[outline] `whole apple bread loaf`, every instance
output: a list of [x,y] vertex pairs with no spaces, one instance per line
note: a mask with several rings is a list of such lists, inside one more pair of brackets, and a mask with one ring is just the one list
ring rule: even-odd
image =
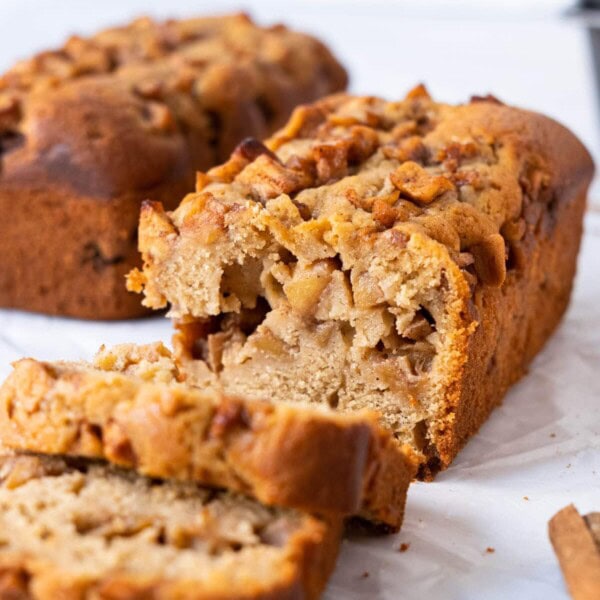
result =
[[158,23],[146,18],[87,38],[73,37],[59,50],[45,52],[18,64],[0,78],[0,207],[3,217],[0,227],[0,306],[94,319],[117,319],[144,314],[138,298],[124,289],[124,275],[140,261],[136,246],[140,203],[147,198],[159,200],[171,208],[192,187],[196,169],[206,169],[224,160],[244,136],[265,137],[283,124],[295,106],[345,88],[346,73],[323,44],[313,38],[279,26],[260,28],[243,14]]
[[358,515],[388,530],[399,530],[404,512],[407,489],[416,472],[416,460],[410,448],[402,448],[370,411],[342,415],[326,407],[304,406],[222,396],[214,390],[196,389],[179,382],[183,377],[165,346],[159,343],[144,346],[124,345],[100,351],[92,364],[62,362],[44,363],[29,359],[20,360],[0,390],[0,438],[4,446],[13,450],[104,459],[122,467],[134,469],[147,476],[193,481],[232,490],[257,498],[264,503],[339,517]]
[[187,483],[150,479],[97,462],[20,454],[0,457],[0,598],[48,600],[84,598],[111,600],[147,599],[176,600],[263,600],[304,598],[311,600],[318,598],[335,563],[341,530],[340,524],[287,509],[269,508],[242,496],[203,488]]
[[145,292],[145,305],[155,308],[170,306],[170,316],[178,320],[177,355],[190,382],[218,386],[230,395],[327,404],[342,412],[374,408],[399,441],[411,445],[421,456],[420,476],[429,477],[448,464],[519,377],[553,331],[567,306],[574,276],[587,189],[594,171],[590,155],[572,133],[546,116],[504,105],[492,97],[474,97],[469,103],[453,106],[434,102],[423,87],[417,87],[403,101],[389,102],[378,98],[337,95],[297,109],[288,124],[264,144],[246,139],[223,165],[198,176],[197,191],[185,197],[177,209],[168,213],[159,202],[146,203],[142,211],[139,244],[145,267],[129,276],[130,289]]

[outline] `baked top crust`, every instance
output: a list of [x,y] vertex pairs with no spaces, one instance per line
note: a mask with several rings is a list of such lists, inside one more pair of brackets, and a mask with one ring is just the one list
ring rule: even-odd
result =
[[[173,317],[204,317],[235,310],[242,299],[223,299],[216,288],[185,289],[185,274],[161,269],[167,260],[176,258],[190,238],[204,246],[225,245],[245,221],[250,227],[271,232],[277,242],[303,260],[314,261],[340,256],[345,269],[357,262],[351,248],[403,245],[416,234],[441,244],[469,284],[501,286],[506,276],[506,265],[520,262],[526,249],[520,244],[529,228],[553,228],[553,205],[565,192],[572,195],[592,178],[593,166],[590,155],[573,134],[548,117],[504,105],[491,97],[474,97],[470,103],[456,106],[434,102],[421,85],[410,92],[404,101],[389,102],[373,97],[356,97],[340,94],[297,109],[286,126],[263,144],[249,141],[240,145],[228,162],[198,177],[196,193],[189,194],[176,210],[164,215],[157,205],[147,204],[140,221],[140,248],[147,262],[142,275],[133,273],[129,288],[146,293],[145,304],[158,309],[170,304]],[[243,251],[255,255],[262,249],[254,247]]]
[[208,165],[223,161],[240,138],[238,130],[262,136],[278,127],[298,103],[344,88],[347,80],[344,70],[320,41],[278,25],[266,28],[258,27],[244,14],[157,23],[145,17],[123,27],[106,30],[89,38],[73,37],[59,50],[44,52],[18,64],[0,78],[0,134],[1,184],[24,185],[43,177],[50,182],[67,184],[80,193],[103,198],[150,188],[157,183],[181,178],[199,165]]
[[122,599],[146,597],[169,599],[279,598],[318,597],[335,562],[341,527],[339,523],[326,521],[292,510],[269,508],[242,496],[207,489],[190,484],[153,480],[97,462],[34,455],[14,455],[0,457],[0,595],[4,598],[36,598],[40,600],[89,597]]
[[99,352],[93,365],[82,363],[43,363],[28,359],[20,360],[0,391],[0,435],[6,447],[36,452],[102,458],[149,476],[193,481],[246,493],[268,504],[292,507],[322,514],[359,515],[396,530],[402,522],[407,488],[417,469],[411,451],[404,449],[378,424],[376,415],[367,411],[351,415],[336,414],[329,409],[222,397],[217,391],[192,388],[178,381],[183,378],[167,349],[160,344],[144,346],[127,345]]
[[553,516],[549,523],[549,535],[571,595],[574,600],[593,600],[600,597],[600,513],[591,513],[582,517],[573,505],[569,505]]

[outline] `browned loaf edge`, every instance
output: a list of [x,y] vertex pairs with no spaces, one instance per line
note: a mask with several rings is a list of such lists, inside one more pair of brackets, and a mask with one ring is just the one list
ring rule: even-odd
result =
[[[293,529],[287,532],[265,572],[264,564],[256,565],[256,573],[251,573],[242,548],[228,565],[203,568],[196,577],[178,576],[159,571],[129,570],[129,559],[118,559],[116,567],[105,572],[98,568],[90,572],[76,559],[67,564],[56,556],[69,550],[77,557],[77,548],[64,548],[70,543],[76,544],[86,536],[87,528],[73,535],[73,539],[66,536],[61,547],[56,547],[50,534],[41,538],[40,543],[11,547],[9,534],[0,532],[8,541],[0,550],[0,598],[7,599],[57,600],[55,599],[96,598],[106,600],[126,600],[136,598],[151,598],[165,600],[225,600],[233,598],[244,600],[295,600],[301,598],[315,600],[319,597],[335,565],[341,532],[341,521],[325,520],[302,514],[290,516]],[[51,480],[83,469],[83,487],[87,486],[87,480],[94,477],[109,478],[105,485],[113,485],[119,474],[98,464],[91,465],[62,458],[17,455],[0,458],[3,481],[0,488],[0,501],[14,510],[20,486],[26,486],[33,480]],[[111,551],[113,535],[117,542],[123,536],[125,544],[138,534],[134,516],[115,513],[115,507],[103,508],[103,514],[91,514],[97,498],[82,499],[91,506],[79,506],[78,513],[70,516],[77,521],[90,519],[90,524],[106,519],[107,552]],[[200,489],[199,493],[205,493],[208,511],[213,497],[218,502],[225,492],[208,494]],[[53,493],[49,492],[45,498],[38,498],[40,512],[45,510],[45,501],[53,502]],[[44,527],[21,531],[22,536],[38,536]],[[239,499],[240,510],[253,510],[252,501]],[[184,534],[193,536],[218,535],[202,529]],[[271,509],[283,521],[290,512],[283,509]],[[142,536],[146,528],[161,527],[155,522],[146,522],[142,527]],[[29,511],[26,518],[35,526],[37,514]],[[180,544],[169,540],[171,534],[164,532],[165,544]],[[152,552],[151,541],[142,541],[141,546],[148,545],[148,551]],[[84,545],[81,549],[82,559],[87,549]],[[235,506],[236,498],[230,501]],[[221,517],[229,518],[225,512]],[[245,575],[239,573],[243,568]]]
[[196,194],[189,194],[175,211],[167,212],[158,204],[148,204],[142,211],[139,242],[145,262],[143,271],[130,274],[130,289],[144,292],[146,305],[159,308],[169,305],[180,330],[173,341],[189,381],[211,381],[248,398],[259,392],[275,398],[329,403],[344,411],[374,407],[397,437],[422,455],[421,476],[427,478],[448,465],[547,341],[567,307],[574,277],[587,190],[594,168],[588,152],[573,134],[550,118],[504,105],[491,97],[473,99],[470,104],[451,106],[434,102],[421,87],[399,102],[339,95],[296,110],[288,125],[264,144],[242,144],[227,163],[198,178]]
[[295,105],[344,88],[347,75],[325,46],[315,39],[280,26],[259,28],[245,14],[159,23],[146,19],[87,38],[72,37],[62,48],[40,54],[18,64],[0,78],[0,209],[4,217],[0,232],[0,306],[92,319],[116,319],[138,316],[148,312],[124,286],[124,275],[140,261],[137,249],[137,225],[141,200],[152,198],[172,207],[193,185],[195,171],[220,163],[244,136],[264,137],[282,124]]
[[573,505],[568,505],[551,518],[548,528],[549,535],[570,593],[574,600],[595,600],[600,597],[600,513],[594,513],[582,517]]
[[[193,481],[243,492],[267,504],[291,507],[323,514],[359,515],[395,531],[401,526],[408,486],[416,471],[416,461],[409,449],[403,448],[380,426],[376,415],[367,411],[354,415],[343,415],[307,407],[227,398],[177,383],[147,380],[117,371],[94,370],[89,366],[71,363],[43,363],[25,358],[15,363],[14,370],[0,389],[0,436],[5,447],[36,452],[102,458],[124,467],[135,468],[144,475]],[[161,354],[166,357],[167,350],[162,347]]]
[[[555,330],[568,306],[575,276],[588,189],[593,173],[593,164],[587,151],[571,133],[552,120],[524,111],[522,117],[506,124],[523,135],[523,150],[532,145],[546,161],[546,170],[551,175],[546,187],[549,198],[540,217],[528,216],[533,222],[523,240],[518,268],[508,270],[505,282],[499,287],[485,286],[475,291],[473,299],[478,327],[467,339],[465,365],[461,379],[453,393],[454,418],[452,427],[438,448],[442,468],[447,465],[471,436],[476,432],[495,406],[500,404],[508,388],[526,374],[528,366]],[[437,470],[436,459],[430,466]]]

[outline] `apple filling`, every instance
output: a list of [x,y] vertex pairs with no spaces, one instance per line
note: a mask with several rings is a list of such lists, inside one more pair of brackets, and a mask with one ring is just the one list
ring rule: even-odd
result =
[[435,255],[419,252],[420,238],[399,237],[392,231],[376,235],[372,252],[365,253],[348,269],[341,255],[308,262],[293,256],[287,249],[270,247],[263,256],[224,268],[220,279],[219,304],[224,310],[213,317],[180,319],[174,347],[191,384],[218,386],[228,395],[283,401],[319,403],[341,411],[369,408],[378,411],[400,441],[409,443],[424,453],[429,446],[428,421],[436,418],[443,387],[449,374],[443,364],[452,355],[454,315],[452,297],[456,298],[456,274]]

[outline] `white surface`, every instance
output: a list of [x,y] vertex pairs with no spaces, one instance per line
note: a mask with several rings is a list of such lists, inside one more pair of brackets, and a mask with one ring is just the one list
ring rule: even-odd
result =
[[[589,214],[574,299],[563,325],[531,368],[530,374],[510,392],[505,401],[458,458],[454,466],[431,483],[411,486],[404,529],[398,536],[345,541],[338,568],[327,593],[327,599],[526,599],[566,599],[562,580],[545,533],[548,517],[572,501],[583,511],[600,510],[600,373],[600,213]],[[490,91],[511,102],[549,113],[573,128],[599,157],[595,100],[586,35],[577,22],[560,20],[556,11],[561,2],[511,2],[511,11],[499,11],[497,1],[489,13],[472,2],[459,3],[468,10],[460,14],[456,4],[439,0],[434,11],[429,3],[260,2],[251,9],[263,21],[281,20],[316,33],[329,41],[350,68],[354,91],[393,97],[401,95],[417,81],[426,81],[437,98],[454,101]],[[231,2],[212,3],[183,0],[105,0],[101,3],[78,0],[0,0],[0,70],[32,51],[60,41],[68,32],[86,32],[141,13],[175,15],[211,9],[222,11],[242,4]],[[90,358],[101,343],[141,342],[170,338],[170,325],[163,317],[128,323],[92,323],[50,318],[11,311],[0,311],[0,378],[9,372],[9,362],[27,354],[42,359]],[[411,545],[404,554],[396,550],[403,542]]]

